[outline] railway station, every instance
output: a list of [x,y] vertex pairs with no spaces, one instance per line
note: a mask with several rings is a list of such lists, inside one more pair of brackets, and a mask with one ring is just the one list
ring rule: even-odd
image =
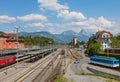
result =
[[120,13],[120,0],[0,0],[0,82],[120,82]]

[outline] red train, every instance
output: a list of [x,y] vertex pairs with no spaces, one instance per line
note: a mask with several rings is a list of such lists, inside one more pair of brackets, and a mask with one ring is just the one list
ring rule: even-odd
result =
[[120,48],[109,48],[104,50],[106,51],[105,52],[109,53],[113,53],[120,54]]
[[1,57],[0,60],[0,67],[2,67],[16,62],[16,57],[14,56],[8,56],[4,57]]

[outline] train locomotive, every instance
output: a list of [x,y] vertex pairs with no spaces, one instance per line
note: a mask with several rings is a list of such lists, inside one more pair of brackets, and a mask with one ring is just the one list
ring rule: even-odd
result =
[[95,64],[96,64],[108,67],[120,67],[120,61],[118,59],[110,57],[105,57],[95,56],[91,56],[90,59],[90,63]]
[[0,60],[0,67],[2,67],[12,64],[16,62],[16,57],[14,56],[4,56],[6,57],[1,57]]

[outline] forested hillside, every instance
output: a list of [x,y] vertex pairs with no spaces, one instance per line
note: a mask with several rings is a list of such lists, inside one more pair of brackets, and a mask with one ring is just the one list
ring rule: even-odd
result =
[[24,39],[25,46],[39,45],[40,46],[46,46],[55,44],[54,40],[50,38],[42,37],[28,37],[23,36],[19,37]]

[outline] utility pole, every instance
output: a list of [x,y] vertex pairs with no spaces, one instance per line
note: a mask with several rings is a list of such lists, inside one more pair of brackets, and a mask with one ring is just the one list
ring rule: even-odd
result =
[[19,27],[17,26],[15,26],[16,32],[16,37],[17,49],[17,65],[18,63],[18,53],[19,49],[18,44],[18,31]]
[[67,50],[66,49],[68,48],[65,48],[64,51],[64,64],[63,75],[65,73],[66,69],[66,54]]
[[52,45],[52,74],[54,70],[54,65],[53,61],[54,57],[54,49]]

